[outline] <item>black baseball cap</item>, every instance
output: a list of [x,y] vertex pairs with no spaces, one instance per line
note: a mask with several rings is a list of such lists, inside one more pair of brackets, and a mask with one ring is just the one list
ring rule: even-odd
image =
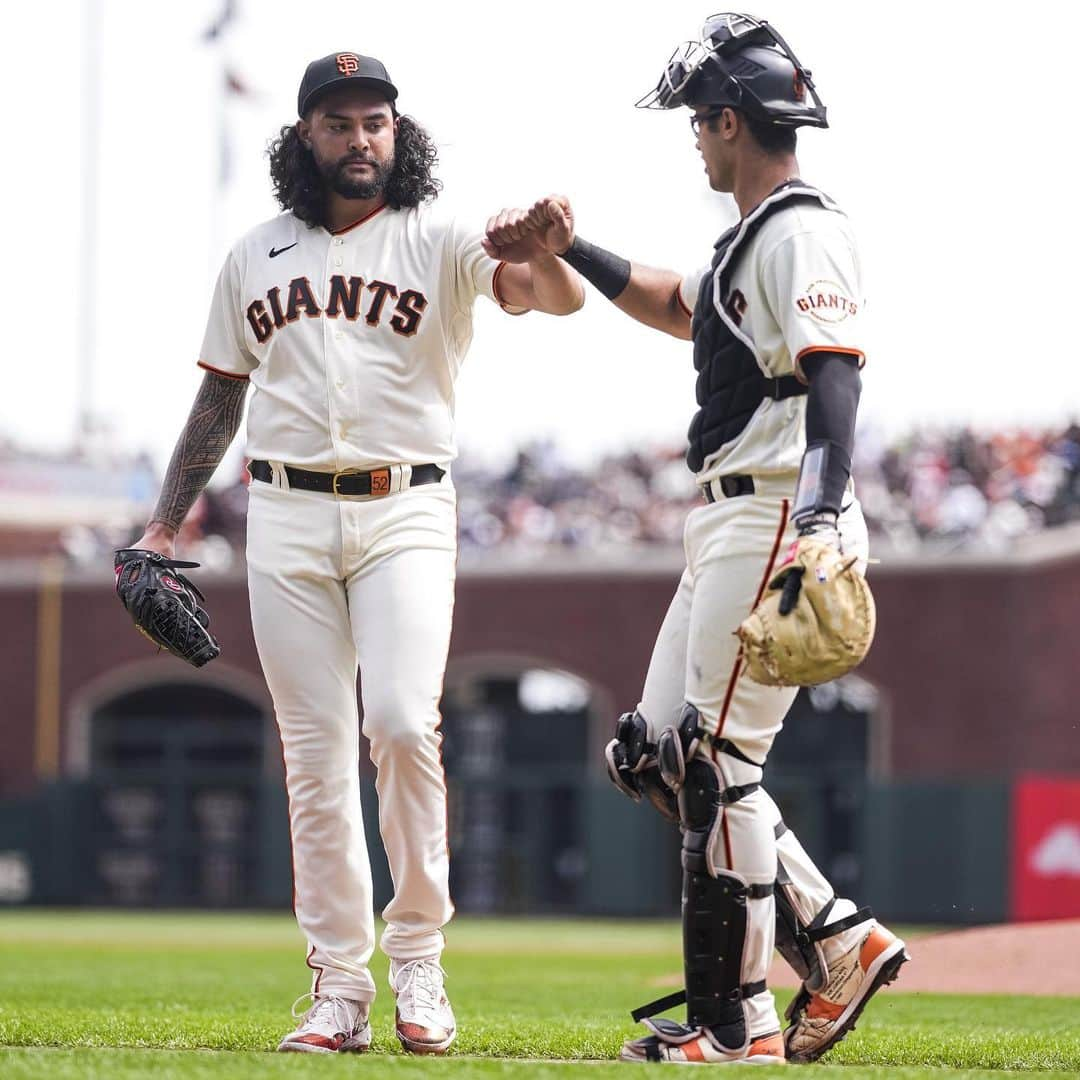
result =
[[377,59],[352,52],[338,52],[311,62],[306,69],[298,92],[298,115],[302,117],[326,94],[342,85],[351,84],[368,87],[381,93],[393,104],[398,95],[397,88],[392,84],[385,66]]

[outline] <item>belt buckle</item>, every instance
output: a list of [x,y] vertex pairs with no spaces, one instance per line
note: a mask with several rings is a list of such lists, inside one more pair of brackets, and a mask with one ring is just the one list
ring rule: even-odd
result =
[[364,471],[356,469],[346,469],[335,472],[332,477],[332,493],[335,497],[342,498],[355,498],[358,496],[349,495],[341,492],[338,486],[340,477],[362,475]]

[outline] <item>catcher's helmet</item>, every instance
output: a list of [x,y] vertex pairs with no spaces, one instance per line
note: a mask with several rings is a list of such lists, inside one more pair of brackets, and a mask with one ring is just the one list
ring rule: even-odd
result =
[[655,89],[636,102],[638,107],[668,109],[684,106],[731,106],[761,120],[789,127],[803,126],[827,127],[826,108],[818,96],[809,71],[800,62],[782,37],[768,22],[746,14],[724,13],[708,17],[698,41],[685,43],[674,51]]

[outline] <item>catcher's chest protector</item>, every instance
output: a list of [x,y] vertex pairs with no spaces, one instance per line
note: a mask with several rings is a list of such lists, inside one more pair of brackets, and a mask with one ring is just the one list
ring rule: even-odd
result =
[[[827,198],[799,180],[781,186],[740,222],[724,233],[717,242],[710,270],[702,280],[692,320],[693,358],[697,372],[696,399],[699,409],[689,425],[687,463],[692,472],[699,473],[706,459],[741,434],[767,394],[768,382],[746,341],[735,332],[741,321],[743,298],[731,289],[731,280],[740,259],[748,250],[761,226],[775,213],[798,202],[811,201],[833,208]],[[782,397],[806,392],[791,375],[775,381],[783,384]],[[719,273],[719,297],[725,314],[721,314],[714,302],[715,282]]]

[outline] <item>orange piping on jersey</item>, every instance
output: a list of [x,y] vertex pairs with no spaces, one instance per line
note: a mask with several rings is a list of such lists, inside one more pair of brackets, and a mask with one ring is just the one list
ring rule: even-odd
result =
[[808,380],[802,371],[801,362],[804,357],[814,352],[827,352],[856,357],[859,361],[858,365],[860,370],[865,366],[865,355],[861,350],[829,346],[810,346],[800,351],[794,359],[793,364],[796,376],[800,382],[807,384]]
[[500,262],[494,273],[492,281],[492,290],[496,300],[499,304],[503,311],[512,316],[518,316],[526,314],[528,310],[516,311],[511,310],[502,296],[499,289],[499,279],[503,271],[508,264],[504,261]]
[[245,381],[249,379],[249,375],[245,374],[237,374],[219,369],[209,364],[202,360],[197,361],[198,366],[213,373],[227,378]]
[[[789,500],[783,499],[780,522],[769,559],[758,589],[751,611],[759,605],[769,579],[772,575],[782,538],[788,522]],[[743,657],[743,651],[740,645],[726,691],[723,704],[716,728],[715,737],[719,737],[722,733],[737,681],[741,672]],[[717,752],[713,748],[712,755],[715,761]]]
[[378,206],[356,221],[337,230],[329,230],[333,236],[341,235],[361,225],[386,208],[388,204],[384,203]]
[[692,309],[688,307],[683,297],[681,290],[681,281],[675,291],[675,296],[678,303],[683,312],[690,318],[692,319],[693,315]]

